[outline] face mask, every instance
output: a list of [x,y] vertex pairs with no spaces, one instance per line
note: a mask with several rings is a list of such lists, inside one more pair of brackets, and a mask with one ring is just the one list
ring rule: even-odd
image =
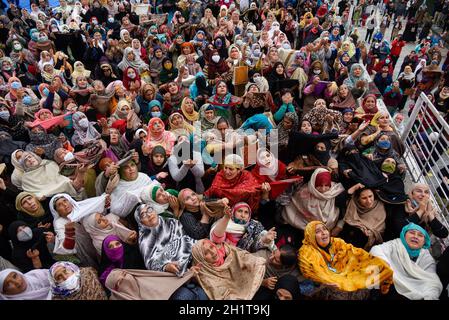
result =
[[11,66],[5,66],[4,65],[3,70],[8,71],[12,70],[11,69]]
[[160,118],[161,116],[161,112],[159,111],[155,111],[157,112],[151,112],[151,116],[154,117]]
[[213,57],[212,55],[212,60],[216,63],[218,63],[220,60],[220,56],[216,55],[214,55]]
[[253,53],[254,53],[254,56],[259,57],[261,53],[262,52],[258,49],[255,49]]
[[239,39],[239,40],[236,41],[236,43],[238,46],[242,46],[243,45],[243,41]]
[[377,146],[382,149],[389,149],[391,145],[391,142],[389,141],[378,141]]
[[27,105],[31,105],[32,101],[32,98],[29,96],[25,96],[22,100],[23,104]]
[[282,44],[282,47],[287,50],[291,49],[291,48],[290,44],[286,43]]
[[248,222],[242,219],[239,219],[234,217],[233,221],[237,224],[244,225]]
[[15,44],[14,44],[13,48],[15,49],[13,50],[20,51],[22,48],[21,44],[17,43]]
[[84,119],[79,120],[78,125],[79,123],[79,126],[85,129],[88,128],[89,122],[87,118],[82,118]]
[[20,82],[14,81],[16,82],[12,82],[11,84],[11,88],[14,89],[20,89],[22,87]]
[[121,246],[113,249],[109,249],[108,257],[111,261],[116,262],[116,261],[120,261],[124,254],[124,250],[123,245]]
[[8,121],[10,117],[10,113],[9,112],[5,110],[6,111],[0,111],[0,118],[6,121]]
[[41,42],[46,41],[48,40],[48,37],[45,35],[43,35],[39,37],[39,41],[43,41]]
[[43,94],[46,96],[48,96],[50,92],[48,88],[44,88],[43,90]]
[[247,36],[251,38],[253,37],[253,33],[247,33]]
[[39,37],[39,34],[37,33],[32,33],[31,35],[31,39],[34,41],[38,41]]
[[387,64],[391,63],[389,62],[391,61],[387,59],[385,62]]
[[128,74],[127,74],[130,79],[133,79],[137,76],[136,75],[135,73],[130,73]]
[[22,242],[25,242],[31,240],[33,237],[33,233],[31,229],[32,228],[26,227],[17,233],[17,239]]
[[320,75],[321,71],[320,69],[315,69],[314,68],[313,73],[318,75],[319,73]]
[[108,22],[111,23],[115,22],[114,21],[114,19],[115,18],[112,17],[108,18]]
[[386,173],[391,174],[395,172],[396,166],[394,163],[387,163],[383,162],[381,166],[381,170]]
[[63,290],[72,291],[76,290],[79,286],[79,277],[75,274],[73,274],[66,280],[58,285],[59,288]]
[[92,20],[92,23],[95,25],[99,24],[98,23],[98,21],[96,20]]
[[70,161],[74,159],[75,158],[72,152],[67,153],[64,157],[64,161]]

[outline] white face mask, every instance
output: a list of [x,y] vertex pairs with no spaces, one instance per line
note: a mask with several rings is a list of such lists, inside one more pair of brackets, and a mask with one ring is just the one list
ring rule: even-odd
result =
[[214,55],[213,57],[212,55],[212,60],[216,63],[218,63],[220,60],[220,56],[216,55]]
[[239,39],[236,41],[236,43],[238,46],[242,46],[243,45],[243,41]]
[[134,73],[129,73],[127,74],[130,79],[134,79],[136,76],[136,74]]
[[72,152],[68,152],[64,157],[64,161],[70,161],[74,159],[75,158]]
[[84,119],[79,120],[78,124],[83,128],[85,129],[88,128],[89,122],[87,118],[82,118]]
[[72,291],[76,290],[80,285],[79,277],[77,274],[73,274],[66,280],[58,285],[58,287],[65,290]]
[[13,48],[18,51],[22,49],[22,48],[21,44],[17,43],[15,44],[14,44]]
[[24,242],[31,240],[33,237],[33,233],[30,227],[26,227],[17,233],[17,238],[19,241]]
[[314,69],[313,72],[315,74],[320,74],[321,72],[321,70],[319,69]]
[[5,110],[6,111],[0,111],[0,118],[6,121],[8,121],[10,117],[10,113],[9,112]]
[[291,49],[291,48],[290,44],[286,43],[284,43],[283,42],[282,47],[287,50]]
[[258,49],[255,49],[253,53],[255,55],[253,56],[259,57],[261,53],[262,52]]

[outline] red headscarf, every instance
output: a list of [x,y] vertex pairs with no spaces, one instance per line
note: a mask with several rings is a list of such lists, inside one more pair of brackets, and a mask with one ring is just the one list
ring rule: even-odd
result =
[[331,173],[327,171],[323,172],[322,172],[316,175],[315,184],[315,189],[316,187],[325,186],[331,186],[331,181],[332,183],[331,177]]

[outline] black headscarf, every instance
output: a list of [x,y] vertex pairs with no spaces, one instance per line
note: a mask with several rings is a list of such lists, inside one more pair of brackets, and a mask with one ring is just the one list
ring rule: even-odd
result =
[[52,257],[48,250],[44,232],[42,228],[36,228],[32,229],[33,235],[32,239],[28,241],[23,242],[18,240],[17,235],[17,229],[21,226],[29,226],[23,221],[15,221],[9,225],[8,231],[10,238],[13,244],[12,261],[11,262],[16,266],[23,272],[27,272],[34,269],[31,259],[27,257],[27,252],[30,248],[31,250],[37,249],[39,252],[39,257],[42,264],[42,268],[48,269],[55,261]]
[[292,300],[298,300],[300,296],[299,283],[296,277],[292,275],[287,274],[279,278],[275,286],[274,291],[276,293],[278,289],[284,289],[290,292],[292,296]]

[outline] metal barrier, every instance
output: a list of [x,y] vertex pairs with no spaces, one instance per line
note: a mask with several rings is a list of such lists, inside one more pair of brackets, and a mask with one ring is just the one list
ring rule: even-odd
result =
[[[406,146],[404,157],[408,170],[408,178],[415,183],[425,183],[430,187],[432,200],[438,209],[437,217],[445,226],[449,228],[448,218],[449,214],[449,126],[425,94],[421,93],[413,108],[401,137],[402,140]],[[445,247],[449,246],[449,239],[446,239],[442,242]]]

